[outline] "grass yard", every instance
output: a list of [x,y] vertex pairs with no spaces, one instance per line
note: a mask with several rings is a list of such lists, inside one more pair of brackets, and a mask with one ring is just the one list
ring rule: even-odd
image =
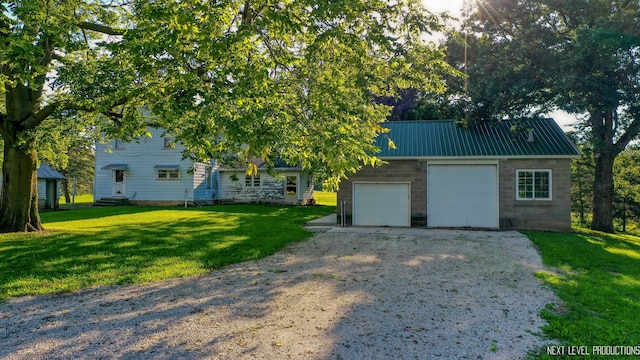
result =
[[[76,206],[80,206],[80,205],[84,206],[92,204],[94,199],[92,194],[78,194],[80,195],[76,195],[74,205]],[[61,196],[59,200],[59,204],[64,207],[65,206],[71,206],[71,202],[67,204],[65,197]]]
[[[640,237],[624,234],[607,234],[579,228],[577,233],[569,234],[537,232],[525,232],[528,237],[540,248],[544,264],[557,269],[555,273],[538,273],[539,277],[553,288],[564,303],[550,306],[542,314],[549,324],[544,330],[549,337],[560,340],[562,344],[570,346],[587,346],[587,350],[592,355],[587,358],[626,359],[633,358],[629,356],[593,356],[592,346],[640,346]],[[557,359],[562,357],[548,355],[545,348],[539,359]]]
[[336,206],[337,202],[337,194],[333,192],[315,191],[314,192],[314,199],[316,200],[316,204],[319,205],[332,206]]
[[160,207],[134,207],[94,208],[41,213],[41,217],[47,231],[43,233],[20,233],[0,234],[0,301],[17,296],[66,292],[101,285],[141,283],[206,273],[211,270],[229,264],[261,258],[274,253],[289,243],[304,240],[312,235],[302,227],[307,221],[334,212],[335,208],[323,206],[307,207],[291,207],[260,205],[225,205],[191,209]]

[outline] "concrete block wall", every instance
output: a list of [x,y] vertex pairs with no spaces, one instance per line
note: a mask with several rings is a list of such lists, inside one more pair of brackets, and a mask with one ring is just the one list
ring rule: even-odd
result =
[[374,168],[370,166],[364,167],[359,171],[340,183],[340,188],[337,194],[338,204],[338,212],[337,221],[340,222],[341,214],[340,201],[346,201],[346,223],[350,225],[352,220],[352,198],[353,182],[365,181],[366,182],[411,182],[411,220],[412,226],[426,226],[426,162],[414,160],[394,160],[388,164]]
[[[500,227],[507,229],[566,231],[571,231],[571,195],[570,190],[571,180],[569,159],[543,159],[539,160],[505,160],[499,162],[499,177]],[[543,200],[527,201],[516,200],[516,171],[527,169],[550,169],[552,173],[552,200],[548,201]]]

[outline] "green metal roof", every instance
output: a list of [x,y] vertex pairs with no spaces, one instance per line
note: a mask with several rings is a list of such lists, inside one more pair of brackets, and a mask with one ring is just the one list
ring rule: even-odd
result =
[[[375,156],[382,158],[391,157],[567,157],[575,157],[580,156],[579,151],[553,119],[541,119],[527,121],[522,128],[533,129],[533,135],[530,139],[527,130],[518,135],[511,131],[513,121],[503,121],[496,125],[484,124],[467,129],[456,125],[453,120],[419,121],[407,121],[387,122],[380,125],[391,130],[390,132],[379,136],[376,144],[382,151]],[[395,143],[396,149],[389,148],[388,137]]]

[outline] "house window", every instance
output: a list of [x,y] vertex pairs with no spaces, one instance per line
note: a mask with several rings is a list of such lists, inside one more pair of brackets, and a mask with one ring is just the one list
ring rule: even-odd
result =
[[260,175],[258,174],[256,174],[252,176],[247,175],[245,178],[245,186],[248,187],[259,187],[260,185]]
[[551,170],[517,170],[517,200],[551,200]]
[[207,190],[212,189],[212,167],[210,166],[206,166],[205,169],[205,180],[206,188]]
[[156,166],[155,168],[157,172],[157,179],[160,180],[176,180],[180,179],[180,175],[179,166]]
[[117,150],[123,150],[125,149],[123,141],[119,139],[115,139],[117,140],[114,140],[114,149]]
[[171,149],[175,147],[175,143],[171,137],[164,137],[163,140],[163,149]]
[[297,193],[297,176],[286,176],[286,194],[289,195],[296,195]]

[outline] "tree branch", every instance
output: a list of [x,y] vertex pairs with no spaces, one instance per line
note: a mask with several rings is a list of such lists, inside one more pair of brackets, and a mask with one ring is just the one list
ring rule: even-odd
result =
[[93,31],[101,33],[108,35],[124,35],[127,29],[118,29],[103,25],[87,22],[82,22],[77,25],[82,29]]
[[635,139],[640,129],[640,116],[636,115],[631,123],[627,128],[625,132],[619,139],[615,144],[615,149],[617,155],[624,150],[631,140]]

